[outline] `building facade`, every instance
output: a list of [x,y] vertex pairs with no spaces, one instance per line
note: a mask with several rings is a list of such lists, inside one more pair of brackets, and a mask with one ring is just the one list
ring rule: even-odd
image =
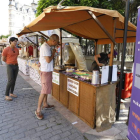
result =
[[29,23],[35,19],[35,17],[37,5],[34,1],[34,0],[33,1],[31,4],[32,5],[22,5],[14,0],[9,0],[9,34],[14,35],[21,31],[22,30],[24,26],[28,25]]

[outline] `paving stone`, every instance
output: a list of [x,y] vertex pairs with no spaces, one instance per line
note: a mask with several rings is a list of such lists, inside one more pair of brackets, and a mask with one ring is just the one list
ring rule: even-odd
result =
[[25,136],[30,136],[36,133],[35,129],[31,129],[31,130],[25,132]]
[[49,138],[50,139],[53,135],[51,133],[47,133],[49,134],[46,134],[42,136],[41,135],[41,140],[45,140]]
[[25,136],[22,132],[21,134],[13,136],[12,140],[18,140],[25,137]]
[[41,127],[37,127],[36,129],[37,133],[39,131],[41,131],[47,128],[47,126],[39,126]]
[[[29,89],[25,90],[22,88],[32,88],[27,81],[23,79],[20,75],[18,75],[14,93],[18,95],[18,98],[13,98],[13,102],[8,102],[4,100],[4,95],[6,87],[7,82],[6,67],[1,67],[0,65],[0,77],[3,77],[0,81],[0,134],[0,140],[84,140],[83,134],[80,132],[69,122],[61,115],[54,109],[48,110],[44,110],[42,111],[44,115],[44,120],[38,120],[35,115],[34,112],[36,110],[38,101],[39,93],[33,89]],[[120,137],[122,137],[122,138],[126,135],[126,131],[124,131],[120,133]],[[120,125],[115,125],[113,126],[119,129]],[[122,125],[125,130],[126,125]],[[93,140],[97,140],[95,136]],[[29,76],[28,79],[30,79]]]
[[79,135],[78,133],[74,133],[68,137],[70,140],[74,140],[75,139],[80,136]]
[[53,126],[52,129],[55,130],[63,128],[63,125],[55,125],[57,126]]
[[62,138],[58,135],[56,135],[52,137],[51,136],[50,140],[60,140]]
[[8,132],[8,129],[4,129],[6,130],[1,130],[0,132],[0,136],[2,134],[4,134]]
[[64,133],[60,134],[61,138],[64,138],[72,134],[68,131],[65,131],[67,132],[62,132]]
[[3,125],[2,129],[6,129],[10,128],[14,126],[14,124],[9,124],[4,126]]
[[[11,137],[15,136],[15,132],[14,131],[10,131],[12,132],[5,133],[2,135],[1,136],[6,140],[7,140]],[[0,138],[0,140],[1,140],[1,139]]]
[[54,135],[62,133],[62,131],[60,130],[55,130],[57,131],[53,131],[52,134]]
[[47,120],[42,120],[38,122],[38,125],[41,126],[45,125],[50,122]]

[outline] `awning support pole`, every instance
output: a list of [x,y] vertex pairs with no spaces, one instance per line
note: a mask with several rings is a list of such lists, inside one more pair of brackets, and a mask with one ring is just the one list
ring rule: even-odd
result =
[[110,39],[113,43],[114,44],[115,44],[115,40],[113,38],[103,26],[98,19],[92,12],[93,11],[88,11],[88,12],[90,15],[95,21],[104,32]]
[[[113,65],[114,52],[114,48],[115,44],[113,43],[111,43],[111,52],[110,56],[109,69],[109,76],[108,81],[111,82],[112,81],[112,77]],[[116,29],[116,18],[113,18],[114,25],[113,30],[114,28],[113,33],[113,38],[115,41],[116,32],[115,27]]]
[[129,12],[130,0],[126,0],[126,6],[125,13],[125,17],[124,28],[125,26],[124,34],[123,43],[122,56],[121,67],[120,82],[119,89],[118,100],[117,109],[116,120],[119,120],[120,106],[120,102],[122,89],[123,75],[124,67],[125,55],[126,51],[126,47],[127,41],[126,43],[127,37],[127,30],[128,26]]
[[37,32],[39,33],[46,38],[49,39],[49,37],[43,33],[39,31]]
[[95,48],[94,55],[97,55],[97,44],[98,40],[96,38],[95,43]]
[[37,48],[36,55],[38,59],[38,49],[39,45],[38,40],[38,35],[36,35],[36,38]]
[[36,46],[38,45],[32,41],[27,37],[26,37],[28,40]]
[[62,29],[60,27],[60,42],[61,48],[60,55],[61,57],[60,58],[61,66],[62,64]]

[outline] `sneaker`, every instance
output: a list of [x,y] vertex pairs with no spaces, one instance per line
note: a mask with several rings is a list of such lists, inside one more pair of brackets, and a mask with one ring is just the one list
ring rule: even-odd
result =
[[37,118],[37,119],[42,120],[43,118],[43,114],[41,112],[37,112],[37,111],[36,109],[35,114]]

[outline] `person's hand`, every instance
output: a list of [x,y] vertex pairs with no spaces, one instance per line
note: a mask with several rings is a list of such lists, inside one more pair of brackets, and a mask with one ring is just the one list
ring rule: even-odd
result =
[[56,51],[56,49],[53,49],[52,54],[55,55]]
[[104,66],[104,64],[100,63],[98,63],[98,66]]
[[42,65],[39,63],[36,65],[39,67]]

